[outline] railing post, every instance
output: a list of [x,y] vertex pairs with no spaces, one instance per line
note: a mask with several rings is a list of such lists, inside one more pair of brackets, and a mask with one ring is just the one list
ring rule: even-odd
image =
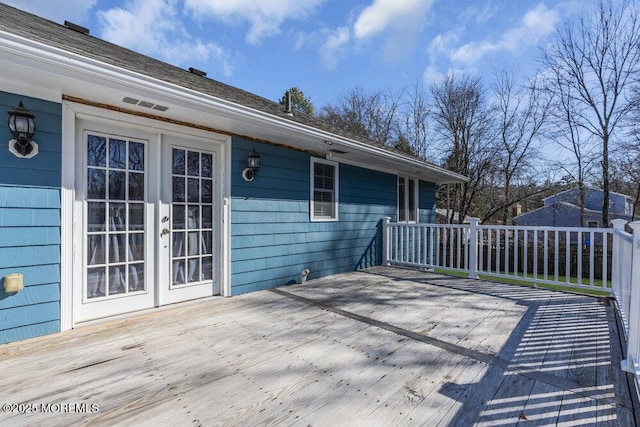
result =
[[390,226],[389,226],[391,218],[389,217],[383,217],[382,222],[382,257],[383,255],[382,264],[385,265],[390,265],[390,247],[391,243],[390,232]]
[[[613,227],[612,248],[612,269],[611,273],[612,277],[612,291],[617,298],[620,291],[620,276],[619,269],[621,268],[620,261],[621,254],[620,251],[620,237],[615,230],[624,230],[627,221],[623,219],[615,219],[611,221]],[[606,277],[603,278],[603,283],[606,283]]]
[[468,244],[469,250],[469,278],[473,279],[477,279],[478,242],[478,230],[479,218],[475,218],[471,217],[473,218],[469,218],[470,232]]
[[631,272],[631,284],[630,305],[628,317],[628,322],[629,328],[626,359],[621,364],[623,370],[635,374],[636,381],[640,381],[640,367],[638,359],[640,351],[640,254],[640,221],[635,221],[629,224],[633,232]]

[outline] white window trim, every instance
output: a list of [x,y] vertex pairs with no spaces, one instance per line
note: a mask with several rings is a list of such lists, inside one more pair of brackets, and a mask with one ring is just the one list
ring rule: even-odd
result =
[[[398,220],[398,222],[405,223],[419,223],[419,179],[410,177],[408,176],[398,175],[396,184],[397,194],[397,199],[396,203],[397,207],[396,217]],[[405,209],[409,218],[409,210],[409,186],[408,182],[413,180],[414,184],[414,202],[415,200],[414,212],[415,220],[411,221],[407,220],[403,221],[400,220],[400,203],[399,184],[401,178],[405,178]]]
[[[312,157],[310,159],[310,221],[315,222],[330,222],[339,220],[339,163],[333,161]],[[334,207],[335,217],[316,217],[314,214],[314,194],[315,190],[314,183],[314,172],[316,163],[324,164],[333,166],[335,171],[334,178]]]

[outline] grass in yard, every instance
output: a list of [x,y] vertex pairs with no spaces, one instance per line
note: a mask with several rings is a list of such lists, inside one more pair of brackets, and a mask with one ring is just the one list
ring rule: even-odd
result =
[[[600,291],[592,289],[587,289],[569,286],[555,285],[544,283],[537,283],[537,287],[547,289],[564,291],[592,296],[603,297],[609,296],[611,292],[605,291]],[[531,287],[534,287],[534,283],[526,280],[520,280],[516,277],[511,278],[499,277],[478,274],[478,278],[482,280],[491,281],[500,283],[520,285]],[[460,271],[455,271],[443,269],[435,269],[434,272],[441,274],[458,277],[468,277],[468,273]],[[594,280],[594,285],[602,287],[602,280]],[[561,282],[566,279],[563,275],[558,277]],[[528,277],[532,277],[532,275],[528,275]]]

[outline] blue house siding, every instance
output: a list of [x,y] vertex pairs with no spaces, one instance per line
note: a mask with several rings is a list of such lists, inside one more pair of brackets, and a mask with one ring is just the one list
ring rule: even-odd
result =
[[[269,288],[298,281],[301,270],[310,269],[310,279],[381,264],[381,218],[388,216],[395,220],[397,209],[397,176],[343,164],[339,165],[339,222],[311,222],[309,210],[310,182],[310,155],[299,151],[234,138],[232,155],[231,250],[231,286],[233,295]],[[246,164],[246,158],[253,148],[261,155],[261,167],[254,181],[246,183],[240,175]],[[429,211],[421,212],[421,217],[432,218],[435,193],[433,184],[420,183],[420,207]]]
[[436,223],[436,191],[435,184],[430,182],[419,181],[418,192],[419,190],[418,202],[419,214],[418,219],[420,223]]
[[[36,130],[35,140],[39,146],[39,154],[31,159],[18,159],[6,149],[6,141],[12,138],[5,121],[0,127],[0,141],[5,141],[4,149],[0,150],[0,343],[15,341],[60,331],[60,186],[61,154],[61,105],[18,95],[0,92],[0,105],[7,111],[13,108],[22,100],[24,104],[36,117]],[[20,292],[11,295],[4,292],[4,277],[11,273],[23,273],[25,288]]]

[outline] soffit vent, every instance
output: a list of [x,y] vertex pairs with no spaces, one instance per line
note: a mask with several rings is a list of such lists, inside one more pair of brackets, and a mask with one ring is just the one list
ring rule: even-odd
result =
[[151,102],[130,97],[124,97],[122,100],[123,102],[128,104],[137,105],[141,107],[148,108],[158,111],[163,111],[161,112],[168,111],[169,107],[159,104],[155,104]]
[[64,23],[65,27],[66,27],[74,31],[84,34],[89,34],[89,29],[65,20]]
[[341,155],[341,154],[345,154],[348,152],[336,149],[331,149],[329,150],[328,151],[328,152]]

